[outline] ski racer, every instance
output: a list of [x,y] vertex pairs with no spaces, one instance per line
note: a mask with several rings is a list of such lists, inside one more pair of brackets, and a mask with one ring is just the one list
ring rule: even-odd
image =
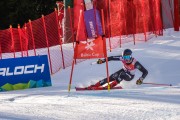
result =
[[[137,69],[142,72],[142,75],[136,82],[137,85],[141,85],[146,76],[147,76],[148,72],[133,56],[132,58],[132,51],[129,49],[125,49],[122,53],[122,55],[118,56],[112,56],[108,57],[108,61],[121,61],[123,65],[123,68],[116,72],[111,75],[110,74],[109,80],[110,84],[110,88],[112,88],[118,84],[123,80],[127,81],[131,81],[134,78],[136,69]],[[108,83],[108,79],[106,78],[105,78],[101,80],[100,81],[93,85],[89,85],[91,86],[87,87],[87,89],[95,89],[99,87],[101,87],[105,84]],[[98,59],[97,64],[101,64],[106,62],[106,60],[104,59]],[[104,88],[108,88],[106,87],[108,86],[104,87]]]

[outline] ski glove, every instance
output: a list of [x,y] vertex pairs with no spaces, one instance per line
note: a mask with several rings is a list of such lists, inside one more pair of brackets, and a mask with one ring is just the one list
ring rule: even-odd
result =
[[97,62],[97,64],[101,64],[105,62],[104,60],[100,59],[98,59]]
[[141,76],[136,82],[137,85],[141,85],[143,82],[143,78]]

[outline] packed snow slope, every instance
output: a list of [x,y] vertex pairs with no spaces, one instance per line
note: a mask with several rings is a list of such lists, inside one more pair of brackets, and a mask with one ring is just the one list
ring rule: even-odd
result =
[[[120,90],[100,91],[84,91],[78,92],[73,88],[76,86],[87,86],[96,82],[106,77],[106,68],[105,64],[97,65],[91,65],[96,59],[87,60],[83,62],[76,64],[74,68],[71,91],[68,93],[68,87],[71,71],[71,67],[61,70],[52,76],[52,87],[31,89],[5,92],[0,93],[0,119],[3,120],[75,120],[180,120],[180,32],[175,32],[171,29],[165,31],[164,36],[155,37],[146,42],[140,42],[135,45],[133,43],[123,44],[121,48],[114,49],[112,52],[108,52],[108,56],[115,55],[120,55],[124,49],[128,48],[132,49],[134,57],[147,69],[149,73],[144,82],[164,84],[172,84],[172,86],[165,86],[141,85],[137,86],[135,83],[137,79],[142,75],[137,69],[136,76],[131,82],[124,81],[119,84],[125,89]],[[111,74],[122,68],[122,64],[118,61],[109,61],[109,73]]]

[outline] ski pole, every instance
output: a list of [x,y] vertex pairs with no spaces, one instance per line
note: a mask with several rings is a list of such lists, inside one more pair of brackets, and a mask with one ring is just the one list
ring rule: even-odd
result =
[[148,83],[144,82],[141,84],[148,84],[160,86],[172,86],[172,84],[165,84],[153,83]]

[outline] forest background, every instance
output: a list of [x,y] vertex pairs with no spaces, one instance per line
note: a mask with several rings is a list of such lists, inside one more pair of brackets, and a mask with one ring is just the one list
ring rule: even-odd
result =
[[[56,8],[56,2],[57,0],[4,0],[0,0],[0,30],[7,29],[8,29],[11,24],[13,27],[17,27],[19,23],[20,24],[22,28],[22,25],[30,20],[34,20],[39,18],[43,15],[46,15],[54,11],[54,8]],[[57,1],[62,1],[64,0],[59,0]]]

